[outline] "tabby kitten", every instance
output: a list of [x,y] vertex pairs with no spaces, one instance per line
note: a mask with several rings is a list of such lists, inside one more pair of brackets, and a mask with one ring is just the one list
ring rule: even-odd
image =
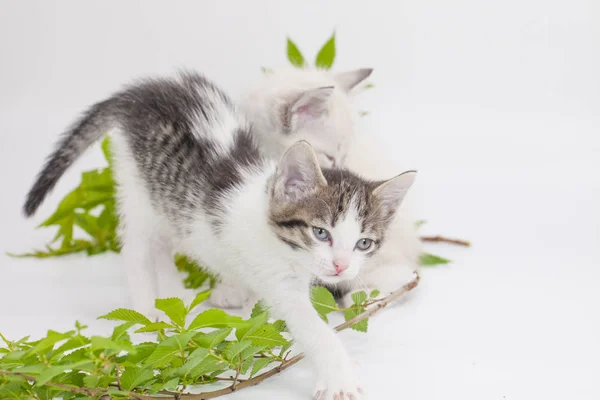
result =
[[[289,145],[299,140],[306,140],[313,146],[322,167],[342,166],[363,176],[377,180],[388,176],[394,165],[384,158],[391,152],[371,136],[357,132],[355,117],[357,113],[352,104],[352,96],[356,87],[372,74],[372,69],[364,68],[338,73],[323,70],[291,68],[271,71],[241,98],[240,106],[254,127],[259,147],[269,158],[278,159]],[[354,291],[379,289],[385,296],[399,287],[412,277],[422,251],[422,246],[413,217],[404,204],[397,213],[388,231],[388,238],[377,253],[365,262],[357,278],[334,285],[326,285],[346,307],[352,303],[351,295]],[[231,280],[223,280],[213,291],[210,301],[216,306],[230,308],[245,306],[247,314],[257,299],[244,290],[241,284]],[[173,284],[181,288],[181,278]]]
[[367,181],[345,170],[321,169],[314,151],[307,142],[301,141],[291,145],[277,162],[264,159],[255,143],[252,129],[220,89],[197,73],[184,73],[176,79],[152,79],[128,86],[108,99],[94,105],[64,134],[39,175],[26,200],[24,211],[27,216],[32,215],[63,173],[84,150],[109,130],[113,130],[114,159],[124,256],[131,295],[135,308],[146,313],[152,312],[157,282],[163,274],[171,274],[173,252],[185,253],[225,279],[235,278],[250,292],[259,293],[276,316],[283,318],[297,341],[303,346],[317,376],[316,397],[322,399],[361,399],[363,393],[349,357],[338,338],[318,316],[309,299],[310,283],[315,278],[333,284],[356,277],[365,261],[375,255],[385,241],[388,226],[415,176],[415,172],[407,172],[386,181]]

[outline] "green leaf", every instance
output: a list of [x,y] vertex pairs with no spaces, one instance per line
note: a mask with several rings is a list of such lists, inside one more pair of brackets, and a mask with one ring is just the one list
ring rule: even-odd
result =
[[283,332],[287,330],[287,326],[284,320],[277,320],[272,324],[275,329],[280,332]]
[[365,302],[366,301],[368,296],[367,295],[365,291],[358,291],[360,292],[356,292],[351,295],[353,302],[355,305],[359,305]]
[[207,327],[218,328],[232,327],[233,328],[243,327],[248,324],[241,317],[229,315],[222,310],[218,309],[209,309],[196,316],[187,329],[190,330],[195,330]]
[[244,340],[250,340],[253,345],[262,346],[270,346],[268,347],[282,346],[288,344],[288,341],[282,336],[280,332],[271,325],[265,325],[260,327],[255,331],[251,333],[244,335]]
[[86,346],[91,343],[88,338],[82,336],[78,336],[68,340],[54,351],[52,358],[55,358],[62,355],[64,352]]
[[154,371],[150,368],[146,368],[128,367],[122,375],[121,378],[121,384],[122,388],[128,390],[132,390],[140,387],[154,378]]
[[12,382],[0,385],[0,392],[1,398],[6,399],[14,399],[19,400],[28,397],[24,396],[25,390],[25,386],[23,382]]
[[40,387],[44,385],[51,380],[57,376],[61,374],[67,370],[69,370],[80,367],[84,365],[93,365],[93,362],[88,360],[84,360],[77,363],[70,364],[58,366],[52,366],[48,368],[43,372],[36,378],[36,386]]
[[135,333],[148,332],[155,332],[166,329],[171,329],[175,328],[174,326],[165,322],[160,321],[160,322],[151,323],[143,327],[136,330]]
[[197,306],[206,300],[210,295],[211,292],[212,291],[209,290],[198,293],[188,308],[189,311],[191,311]]
[[133,364],[140,363],[145,360],[153,353],[157,346],[157,343],[148,342],[144,342],[134,346],[135,353],[131,354],[127,354],[125,359]]
[[90,338],[91,342],[91,347],[93,351],[98,350],[111,350],[120,351],[135,352],[134,347],[130,344],[123,341],[114,341],[111,339],[99,336],[93,336]]
[[126,321],[146,325],[152,323],[149,319],[140,313],[136,311],[128,309],[121,308],[114,310],[107,314],[97,318],[99,319],[103,319],[121,321]]
[[245,340],[245,341],[236,342],[232,342],[228,344],[223,353],[226,359],[234,363],[238,363],[242,361],[239,357],[243,351],[251,346],[253,344],[249,341]]
[[213,348],[221,343],[228,337],[232,330],[232,328],[222,328],[224,329],[219,329],[206,334],[202,333],[196,335],[193,339],[195,343],[202,347],[209,348]]
[[183,327],[185,324],[185,319],[187,315],[187,310],[182,300],[178,298],[168,298],[164,299],[155,299],[155,307],[160,310],[164,312],[170,318],[172,322],[178,326]]
[[302,67],[306,64],[303,56],[297,46],[292,40],[288,38],[287,41],[287,53],[288,59],[291,63],[293,65],[297,67]]
[[419,228],[426,223],[426,220],[417,220],[415,223],[415,227],[418,228]]
[[208,279],[210,289],[211,287],[212,289],[217,281],[216,277],[184,255],[180,254],[175,254],[175,263],[179,271],[186,272],[188,276],[184,279],[184,286],[189,289],[196,289],[202,287]]
[[203,375],[223,370],[225,368],[229,368],[229,365],[216,358],[213,356],[208,356],[197,366],[189,372],[189,376],[193,379]]
[[370,297],[371,298],[375,298],[379,296],[380,295],[380,291],[376,289],[372,291],[371,290]]
[[252,377],[262,370],[264,368],[269,364],[273,362],[273,360],[269,358],[260,358],[255,360],[252,369],[250,376]]
[[168,364],[179,353],[179,349],[174,346],[167,346],[159,345],[145,361],[145,364],[157,368],[162,367]]
[[71,331],[64,333],[60,333],[55,331],[49,330],[46,337],[36,343],[36,344],[30,351],[30,353],[39,354],[45,352],[54,347],[55,344],[64,340],[71,338],[75,331]]
[[112,167],[112,163],[113,157],[111,147],[110,149],[111,144],[110,137],[106,136],[102,142],[101,146],[103,154],[110,167]]
[[365,85],[364,84],[363,89],[370,89],[374,87],[374,84],[370,83],[369,83]]
[[266,324],[268,320],[268,316],[266,312],[262,312],[248,320],[244,327],[239,327],[236,331],[236,336],[239,341],[241,341],[245,339],[247,335],[251,334]]
[[451,261],[447,259],[428,253],[423,253],[420,258],[420,265],[425,266],[432,266],[450,263]]
[[179,351],[183,352],[185,348],[193,336],[197,334],[196,332],[184,332],[186,333],[177,334],[169,337],[160,343],[159,346],[175,346]]
[[21,368],[15,369],[14,372],[17,372],[23,374],[39,374],[43,372],[48,368],[47,365],[43,364],[37,364],[33,365],[27,365]]
[[243,375],[245,375],[252,365],[253,365],[254,359],[253,357],[250,357],[246,358],[241,358],[244,360],[241,365],[240,369],[240,373]]
[[261,71],[263,74],[267,74],[267,75],[272,73],[274,71],[270,68],[264,67],[261,67]]
[[[351,326],[351,329],[362,332],[367,332],[368,326],[368,319],[364,319],[364,320],[358,322]],[[365,312],[364,310],[348,309],[344,312],[345,321],[349,321],[353,318]]]
[[178,369],[177,374],[182,377],[184,377],[200,364],[209,354],[209,350],[205,348],[198,348],[191,353],[188,357],[187,361]]
[[116,382],[116,377],[106,376],[91,375],[87,375],[83,377],[83,385],[88,388],[107,388],[109,384]]
[[126,322],[120,325],[119,325],[113,329],[113,332],[111,336],[111,339],[116,341],[118,340],[122,340],[131,341],[127,332],[130,328],[136,324],[135,322]]
[[331,37],[323,46],[317,55],[315,63],[318,68],[329,69],[331,68],[334,62],[336,54],[335,31]]
[[325,288],[321,286],[317,286],[312,288],[311,293],[311,301],[314,307],[318,313],[325,322],[328,322],[326,315],[338,309],[338,308],[333,295]]
[[259,300],[254,306],[251,313],[251,318],[253,318],[263,313],[267,313],[268,316],[268,309],[267,307],[262,300]]
[[196,336],[196,332],[188,332],[171,336],[159,343],[159,344],[150,355],[144,363],[153,367],[162,367],[168,364],[173,360],[175,356],[183,354],[188,343],[195,334]]

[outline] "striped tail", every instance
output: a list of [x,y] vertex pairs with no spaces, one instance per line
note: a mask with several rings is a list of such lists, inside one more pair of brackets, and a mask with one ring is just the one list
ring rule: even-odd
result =
[[24,214],[28,217],[34,214],[47,195],[54,187],[62,175],[87,148],[102,137],[114,124],[114,115],[111,110],[112,100],[109,99],[94,105],[88,109],[80,119],[76,121],[70,129],[63,134],[54,151],[49,157],[28,194],[23,210]]

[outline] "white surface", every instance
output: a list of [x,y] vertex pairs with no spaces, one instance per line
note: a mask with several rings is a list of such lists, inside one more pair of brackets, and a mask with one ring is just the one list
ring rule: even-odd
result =
[[[471,250],[431,245],[430,250],[455,260],[450,266],[424,271],[422,284],[409,300],[372,320],[368,335],[345,331],[341,336],[362,367],[365,385],[373,399],[599,399],[600,269],[598,246],[600,239],[600,141],[600,5],[596,0],[483,2],[474,0],[385,3],[301,1],[123,2],[101,1],[3,2],[0,20],[0,165],[3,189],[0,198],[0,241],[3,251],[19,252],[42,246],[54,232],[33,229],[78,181],[81,170],[101,165],[99,150],[91,151],[67,173],[33,221],[23,220],[20,211],[24,196],[58,134],[82,109],[139,74],[169,72],[178,65],[198,68],[236,95],[259,74],[259,67],[283,65],[284,37],[289,34],[310,58],[335,26],[339,39],[337,69],[373,65],[375,89],[361,96],[361,102],[372,114],[362,122],[364,129],[389,140],[390,148],[406,167],[420,169],[416,190],[419,215],[429,220],[424,231],[472,239]],[[42,333],[48,328],[66,330],[76,318],[90,325],[93,332],[107,332],[112,325],[93,318],[128,302],[118,255],[76,256],[47,260],[15,260],[2,255],[0,259],[0,331],[11,338]],[[258,386],[232,395],[232,399],[307,399],[312,385],[307,367],[300,365]]]

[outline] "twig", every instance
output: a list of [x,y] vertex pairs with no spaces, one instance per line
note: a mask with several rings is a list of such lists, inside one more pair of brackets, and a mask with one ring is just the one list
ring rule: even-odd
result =
[[243,379],[237,379],[233,377],[215,377],[211,379],[214,379],[218,381],[228,381],[233,382],[237,380],[238,382],[242,382],[245,380]]
[[233,382],[231,386],[232,391],[235,391],[239,382],[238,379],[240,374],[241,364],[236,368],[236,374],[234,379],[233,377]]
[[122,390],[121,379],[120,373],[120,369],[119,365],[116,365],[116,374],[117,386],[119,390]]
[[457,239],[448,238],[441,236],[437,235],[439,236],[423,236],[419,239],[424,242],[440,242],[452,244],[469,247],[472,244],[468,241]]
[[[346,322],[339,325],[333,329],[337,332],[342,331],[359,322],[372,316],[390,303],[416,287],[421,279],[417,272],[415,278],[391,294],[384,298],[374,306],[368,309],[363,313]],[[295,364],[304,358],[304,354],[301,353],[288,360],[283,362],[278,366],[260,375],[240,383],[235,387],[235,392],[244,388],[256,385],[268,378],[281,372]],[[195,394],[183,394],[180,399],[195,400],[206,400],[232,393],[234,389],[230,386],[220,390]]]
[[[97,389],[91,388],[81,387],[53,382],[47,382],[43,385],[62,389],[74,393],[83,394],[91,397],[108,394],[108,389]],[[20,377],[28,381],[36,382],[36,377],[17,372],[12,371],[0,370],[0,375],[11,376],[15,376]],[[134,393],[128,392],[131,398],[142,400],[156,400],[157,397]]]
[[[207,400],[228,394],[249,387],[254,386],[292,366],[304,358],[304,354],[301,353],[288,360],[284,360],[280,365],[264,373],[247,380],[239,380],[239,369],[234,379],[218,378],[219,380],[234,381],[232,385],[222,389],[214,391],[195,394],[183,394],[165,391],[160,391],[166,396],[157,396],[147,395],[129,392],[128,394],[132,399],[145,400],[155,400],[159,399],[172,400],[186,399],[189,400]],[[338,332],[342,331],[359,322],[372,316],[390,303],[416,287],[421,279],[417,272],[415,278],[397,290],[369,308],[363,313],[335,327],[334,330]],[[91,397],[98,395],[108,394],[107,389],[96,389],[80,387],[51,382],[48,382],[44,385],[55,387],[75,393],[84,394]],[[18,376],[30,381],[35,381],[36,377],[23,374],[17,372],[0,370],[0,375],[7,375]]]

